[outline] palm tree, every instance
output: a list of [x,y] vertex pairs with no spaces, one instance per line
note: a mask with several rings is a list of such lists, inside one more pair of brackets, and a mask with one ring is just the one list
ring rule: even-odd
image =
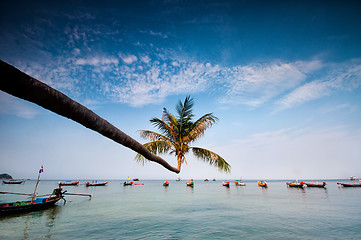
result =
[[[185,155],[187,153],[191,150],[195,156],[197,158],[217,167],[220,170],[229,173],[230,171],[230,165],[219,155],[209,150],[203,148],[190,146],[190,144],[194,142],[204,135],[206,129],[212,126],[219,119],[211,113],[205,114],[197,120],[193,122],[192,119],[195,116],[192,114],[193,100],[190,96],[187,96],[184,102],[179,101],[176,107],[177,116],[173,116],[166,108],[163,108],[162,118],[153,118],[149,121],[153,124],[153,126],[159,129],[161,133],[147,130],[140,130],[140,136],[151,141],[143,145],[151,152],[155,154],[166,154],[164,153],[174,154],[177,159],[177,170],[180,171],[181,166],[184,162],[187,163]],[[135,160],[143,164],[147,161],[141,154],[137,154]]]
[[0,85],[0,90],[12,95],[37,104],[48,110],[75,121],[86,127],[95,131],[112,140],[129,148],[142,155],[149,160],[160,164],[169,170],[174,172],[179,173],[177,169],[168,164],[165,160],[151,153],[141,144],[99,116],[87,108],[58,91],[43,83],[36,79],[31,77],[5,62],[0,60],[0,72],[1,76]]

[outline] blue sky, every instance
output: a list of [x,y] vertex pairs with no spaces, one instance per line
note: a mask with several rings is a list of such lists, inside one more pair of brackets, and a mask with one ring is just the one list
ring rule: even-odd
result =
[[[222,173],[215,168],[193,158],[191,154],[187,155],[188,164],[183,166],[179,176],[154,163],[148,163],[144,167],[133,161],[135,153],[76,123],[0,91],[0,170],[19,178],[35,178],[39,167],[44,164],[44,179],[123,179],[129,176],[146,179],[203,178],[292,179],[348,178],[351,174],[361,177],[361,16],[361,4],[356,1],[158,1],[78,1],[67,4],[55,1],[2,1],[0,13],[0,58],[21,70],[59,90],[92,110],[140,142],[145,143],[137,131],[143,129],[153,129],[149,121],[152,117],[160,117],[163,106],[174,112],[176,103],[190,94],[194,99],[196,118],[212,111],[220,120],[195,145],[211,149],[225,158],[233,167],[230,175]],[[174,156],[162,156],[175,166]]]

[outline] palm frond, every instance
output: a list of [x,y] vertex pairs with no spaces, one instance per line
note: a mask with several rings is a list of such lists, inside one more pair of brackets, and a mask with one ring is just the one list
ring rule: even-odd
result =
[[221,171],[228,173],[230,173],[230,169],[231,167],[222,157],[215,153],[209,150],[201,148],[196,147],[192,147],[193,155],[194,153],[195,157],[199,159],[209,163],[211,165],[215,166]]
[[206,129],[210,128],[210,127],[218,121],[218,118],[213,115],[213,113],[209,113],[204,115],[195,122],[189,128],[189,134],[188,132],[184,139],[184,142],[188,143],[193,142],[199,138],[200,137],[204,135]]
[[186,135],[188,131],[187,130],[192,124],[192,118],[194,115],[192,114],[193,110],[192,110],[194,103],[193,99],[189,96],[187,96],[183,104],[181,101],[179,101],[177,107],[176,105],[176,110],[178,114],[178,116],[177,121],[179,125],[178,130],[179,128],[179,138],[181,139]]
[[192,115],[192,110],[194,103],[194,99],[189,96],[187,96],[184,102],[184,105],[179,99],[179,101],[176,107],[176,110],[179,117],[179,122],[183,123],[183,122],[186,118],[188,116]]
[[147,130],[139,130],[140,134],[141,137],[145,139],[147,139],[151,141],[155,141],[159,140],[172,142],[172,140],[165,136],[159,133]]
[[158,128],[165,136],[171,139],[176,139],[176,133],[174,125],[173,127],[173,122],[168,120],[168,118],[171,119],[171,116],[167,116],[167,120],[162,120],[164,119],[162,116],[162,119],[157,118],[153,118],[149,121],[153,124],[153,126]]
[[[146,148],[152,153],[156,155],[159,154],[163,154],[172,151],[172,143],[171,143],[167,141],[153,141],[144,144],[142,145]],[[143,155],[139,154],[138,154],[135,156],[135,160],[143,165],[144,165],[144,163],[148,161]]]

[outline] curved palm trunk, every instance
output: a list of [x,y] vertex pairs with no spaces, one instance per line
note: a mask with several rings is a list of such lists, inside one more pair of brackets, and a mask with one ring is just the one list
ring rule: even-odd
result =
[[181,166],[182,155],[181,157],[181,155],[178,155],[177,158],[178,164],[177,169],[180,173]]
[[58,91],[43,83],[31,77],[12,66],[0,60],[0,71],[1,75],[0,86],[0,90],[1,90],[15,96],[39,105],[46,109],[75,121],[86,127],[91,129],[114,141],[123,145],[141,154],[149,160],[160,164],[169,170],[174,172],[179,173],[179,169],[177,169],[168,164],[165,160],[151,153],[141,144],[111,124],[87,108]]

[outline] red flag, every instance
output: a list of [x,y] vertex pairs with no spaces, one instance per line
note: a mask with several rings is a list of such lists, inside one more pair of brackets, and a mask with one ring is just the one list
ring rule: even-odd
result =
[[41,165],[41,167],[39,171],[39,173],[43,172],[43,165]]

